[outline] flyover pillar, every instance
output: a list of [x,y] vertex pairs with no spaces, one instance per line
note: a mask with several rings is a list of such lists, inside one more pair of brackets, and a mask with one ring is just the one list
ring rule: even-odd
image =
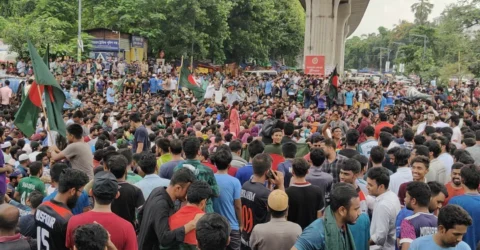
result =
[[[305,33],[304,56],[313,55],[321,55],[325,56],[325,66],[334,66],[336,61],[336,52],[338,16],[338,11],[340,0],[305,0],[306,18]],[[345,21],[342,21],[343,25],[345,25]],[[343,28],[342,30],[342,38],[343,36]]]
[[336,39],[335,48],[335,61],[334,66],[338,66],[337,70],[339,74],[343,75],[344,69],[344,64],[345,44],[349,29],[349,27],[347,24],[349,18],[351,14],[351,0],[339,4],[337,15]]

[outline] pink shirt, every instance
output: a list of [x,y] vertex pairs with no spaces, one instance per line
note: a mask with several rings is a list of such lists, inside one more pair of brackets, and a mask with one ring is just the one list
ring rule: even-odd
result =
[[6,86],[1,88],[0,89],[0,94],[1,104],[4,105],[9,105],[10,99],[12,96],[13,91],[10,89],[11,88]]

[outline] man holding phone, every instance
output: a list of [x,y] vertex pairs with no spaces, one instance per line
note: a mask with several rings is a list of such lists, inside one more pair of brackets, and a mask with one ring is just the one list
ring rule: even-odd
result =
[[[255,225],[268,222],[270,218],[270,215],[267,209],[267,202],[270,192],[274,189],[279,189],[284,190],[284,175],[280,172],[271,170],[272,158],[267,154],[263,153],[255,156],[252,162],[253,170],[253,174],[251,179],[243,184],[241,194],[242,210],[244,215],[241,227],[241,250],[248,250],[252,248],[249,245],[249,239],[252,231]],[[265,186],[266,181],[267,185]]]

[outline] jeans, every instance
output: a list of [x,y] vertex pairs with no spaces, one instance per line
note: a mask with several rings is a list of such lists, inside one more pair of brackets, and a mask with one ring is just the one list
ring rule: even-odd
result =
[[241,234],[239,230],[231,230],[230,237],[230,243],[227,247],[227,250],[240,250],[241,242]]

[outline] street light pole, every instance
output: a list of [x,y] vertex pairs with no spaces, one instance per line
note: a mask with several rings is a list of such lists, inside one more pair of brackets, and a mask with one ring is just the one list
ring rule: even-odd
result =
[[429,38],[425,35],[420,35],[412,34],[409,36],[420,37],[424,39],[424,46],[423,59],[422,57],[423,62],[425,61],[426,51],[426,46],[428,39]]
[[78,37],[78,42],[77,47],[78,45],[77,52],[77,61],[79,62],[81,61],[81,57],[82,49],[81,47],[83,43],[82,41],[81,34],[81,23],[82,5],[82,0],[78,0]]
[[390,58],[390,51],[392,51],[388,48],[382,47],[376,47],[373,49],[379,49],[380,51],[380,65],[379,70],[381,74],[382,70],[383,64],[383,59],[382,50],[386,50],[388,53],[387,61],[388,60],[389,62]]

